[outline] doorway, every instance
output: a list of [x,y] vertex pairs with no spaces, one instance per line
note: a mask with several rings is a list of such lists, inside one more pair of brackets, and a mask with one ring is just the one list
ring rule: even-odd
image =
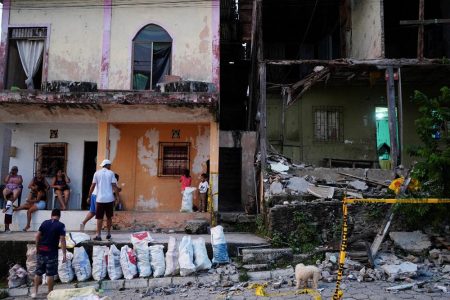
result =
[[242,155],[242,148],[219,148],[219,211],[224,212],[242,211],[243,209],[241,199],[241,171],[242,165],[241,161]]
[[85,141],[84,146],[84,156],[83,169],[82,190],[82,194],[81,209],[88,209],[87,199],[93,176],[96,171],[97,149],[98,142],[91,142]]

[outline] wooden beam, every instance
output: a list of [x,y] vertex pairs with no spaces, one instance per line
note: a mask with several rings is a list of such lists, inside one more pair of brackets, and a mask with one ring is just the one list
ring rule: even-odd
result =
[[[417,56],[419,59],[419,60],[423,59],[424,55],[424,26],[425,25],[421,24],[418,29],[418,39],[417,52]],[[419,21],[422,22],[424,21],[424,0],[420,0],[419,5]]]
[[450,23],[450,19],[432,19],[428,20],[422,20],[424,21],[416,20],[402,20],[400,21],[400,25],[423,25],[442,24],[446,24]]
[[392,169],[395,169],[398,165],[398,158],[397,135],[397,122],[396,113],[395,94],[394,77],[393,66],[388,66],[387,69],[388,78],[387,81],[387,91],[388,113],[389,126],[390,142],[390,149],[391,149],[390,153],[392,165]]
[[419,65],[423,66],[442,65],[442,59],[429,59],[425,58],[421,60],[413,59],[402,58],[400,59],[371,59],[367,60],[349,59],[321,60],[317,59],[299,60],[265,60],[266,65],[278,65],[282,66],[297,65],[312,65],[335,66],[372,66],[383,67],[392,66],[396,67],[407,66],[414,66]]
[[402,87],[402,85],[401,68],[398,68],[398,106],[399,126],[399,144],[400,164],[403,164],[404,160],[404,126],[403,115],[404,117],[403,110]]
[[266,168],[267,143],[267,134],[266,129],[267,131],[266,114],[266,63],[260,63],[259,66],[260,97],[259,102],[260,120],[259,127],[260,143],[261,165],[261,172],[264,172]]

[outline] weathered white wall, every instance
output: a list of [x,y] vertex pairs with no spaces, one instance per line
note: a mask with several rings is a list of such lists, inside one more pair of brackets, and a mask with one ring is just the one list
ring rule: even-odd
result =
[[9,128],[4,124],[0,124],[0,143],[1,141],[0,148],[0,178],[2,179],[2,183],[3,183],[3,179],[9,172],[8,165],[9,167],[9,153],[11,142],[11,132]]
[[382,37],[382,18],[381,20],[382,11],[381,0],[361,1],[363,0],[352,0],[351,10],[352,22],[352,43],[350,54],[350,58],[365,59],[381,58],[383,54],[382,46],[383,42]]
[[[204,1],[199,4],[186,2],[179,6],[147,6],[121,7],[113,8],[111,34],[111,55],[109,89],[130,89],[131,85],[132,45],[132,40],[139,30],[151,23],[157,24],[165,29],[173,39],[172,60],[172,67],[171,74],[180,76],[184,79],[207,81],[212,82],[212,10],[210,2]],[[143,2],[162,2],[160,1],[139,1]]]
[[48,80],[63,80],[82,81],[99,82],[101,61],[102,45],[103,19],[103,9],[100,5],[104,2],[100,0],[92,0],[90,3],[98,6],[79,8],[73,7],[69,8],[37,9],[32,8],[46,6],[50,3],[61,6],[55,1],[41,1],[11,0],[10,24],[17,25],[33,24],[36,26],[48,24],[51,26],[49,51],[48,76]]
[[[97,141],[97,126],[93,124],[50,124],[24,124],[12,125],[12,146],[17,147],[17,156],[10,159],[10,166],[17,165],[19,169],[19,174],[23,175],[24,183],[24,192],[21,198],[23,202],[28,193],[27,187],[33,176],[34,156],[34,144],[39,143],[64,142],[68,143],[67,173],[71,180],[70,186],[72,190],[72,194],[69,206],[70,209],[81,209],[75,204],[80,203],[82,188],[83,163],[84,155],[84,141]],[[49,139],[49,133],[50,129],[58,129],[58,139]],[[49,184],[52,182],[48,179]]]

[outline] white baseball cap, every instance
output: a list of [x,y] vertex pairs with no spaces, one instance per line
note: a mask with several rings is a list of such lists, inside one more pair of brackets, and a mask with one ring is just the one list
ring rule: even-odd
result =
[[105,161],[104,159],[100,165],[102,167],[106,166],[107,165],[111,165],[111,161],[107,159],[105,159]]

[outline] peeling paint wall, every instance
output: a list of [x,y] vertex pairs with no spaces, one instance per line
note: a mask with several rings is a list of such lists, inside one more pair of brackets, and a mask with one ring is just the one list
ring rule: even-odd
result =
[[[34,156],[34,143],[44,143],[63,142],[68,143],[67,155],[67,173],[71,180],[70,186],[72,191],[71,198],[69,204],[70,209],[81,209],[82,184],[84,152],[84,141],[97,141],[97,126],[82,124],[60,124],[56,123],[48,124],[18,124],[9,126],[12,130],[12,146],[17,147],[17,153],[16,157],[10,157],[9,166],[17,165],[19,169],[19,173],[23,176],[24,181],[23,186],[27,187],[33,176]],[[49,138],[50,129],[58,129],[58,139],[52,139]],[[22,196],[22,202],[25,202],[29,190],[25,187]],[[49,184],[52,182],[48,179]]]
[[351,8],[352,8],[351,16],[352,20],[352,38],[350,58],[365,59],[381,58],[383,56],[382,24],[382,17],[381,19],[382,11],[382,0],[366,1],[356,0],[352,0]]
[[[212,82],[212,5],[209,1],[195,2],[187,2],[182,5],[162,5],[114,7],[112,12],[110,77],[109,84],[109,89],[131,89],[132,40],[139,30],[151,23],[157,24],[165,29],[173,39],[172,56],[172,67],[171,74],[180,76],[184,79]],[[154,3],[159,1],[139,1],[143,2]]]
[[[11,0],[10,24],[15,25],[21,25],[32,24],[33,26],[46,25],[50,25],[51,29],[48,33],[50,37],[48,71],[48,80],[60,80],[83,81],[99,82],[101,59],[101,54],[103,9],[101,6],[104,1],[96,0],[90,1],[91,4],[97,6],[78,8],[75,7],[67,8],[39,9],[35,8],[47,5],[46,1]],[[57,1],[50,4],[57,5]]]
[[[122,188],[121,196],[126,210],[149,211],[162,212],[179,211],[181,204],[181,187],[179,181],[179,176],[173,177],[158,177],[159,142],[190,142],[190,166],[192,181],[192,186],[197,187],[199,183],[199,177],[201,173],[206,172],[206,162],[209,158],[209,125],[203,124],[192,125],[176,123],[170,124],[116,124],[112,126],[120,132],[120,140],[118,140],[116,154],[112,164],[112,170],[120,175],[119,184]],[[180,139],[172,139],[172,129],[180,129],[181,135]],[[198,201],[196,192],[194,198],[194,204]]]

